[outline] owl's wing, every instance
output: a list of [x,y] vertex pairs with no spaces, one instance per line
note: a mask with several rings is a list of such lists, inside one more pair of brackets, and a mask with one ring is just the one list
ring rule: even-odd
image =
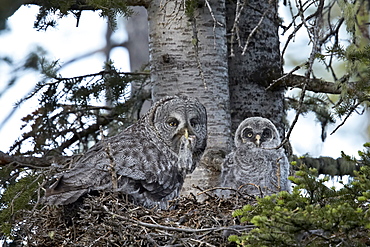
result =
[[280,182],[281,190],[287,191],[290,192],[291,190],[291,183],[289,179],[288,178],[290,174],[290,163],[283,149],[280,149],[278,153],[277,151],[278,157],[278,164],[280,168]]
[[104,166],[107,162],[103,152],[101,143],[98,143],[89,150],[74,164],[73,164],[71,169],[61,174],[57,175],[57,179],[46,191],[44,201],[46,204],[57,205],[64,205],[72,203],[79,199],[83,195],[87,193],[95,187],[104,177]]
[[125,139],[125,145],[131,148],[122,150],[118,145],[111,145],[111,150],[116,166],[116,170],[118,181],[118,190],[126,194],[130,195],[135,203],[149,207],[159,206],[162,209],[167,207],[167,201],[176,197],[181,189],[184,180],[184,176],[179,170],[178,163],[178,157],[163,143],[153,138],[143,141],[131,135]]
[[44,201],[46,204],[59,205],[66,205],[74,202],[82,196],[92,190],[101,183],[103,182],[105,175],[104,167],[107,162],[103,152],[100,151],[100,146],[99,143],[91,149],[68,171],[58,175],[57,179],[46,191]]
[[141,204],[152,205],[151,201],[158,201],[172,194],[178,184],[182,185],[181,177],[179,178],[176,166],[172,164],[177,161],[173,153],[150,140],[142,141],[140,137],[129,134],[122,134],[117,136],[110,138],[103,142],[98,143],[87,152],[71,170],[65,173],[47,190],[46,197],[46,203],[51,204],[68,204],[73,202],[83,195],[93,190],[113,190],[112,175],[115,174],[118,186],[117,190],[132,196],[137,203]]

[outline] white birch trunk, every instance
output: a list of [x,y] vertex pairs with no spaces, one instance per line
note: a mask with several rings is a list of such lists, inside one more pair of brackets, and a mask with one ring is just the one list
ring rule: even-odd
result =
[[229,99],[227,54],[225,12],[225,1],[213,1],[211,6],[214,17],[221,25],[214,26],[214,20],[208,7],[201,6],[195,10],[193,19],[185,14],[184,0],[171,1],[153,0],[148,7],[149,29],[149,43],[151,74],[153,86],[152,96],[155,101],[165,96],[182,93],[198,98],[206,107],[208,112],[208,136],[207,149],[200,169],[195,170],[190,179],[185,185],[185,191],[192,183],[206,187],[214,182],[216,178],[211,176],[214,170],[218,170],[223,157],[229,152],[231,143]]

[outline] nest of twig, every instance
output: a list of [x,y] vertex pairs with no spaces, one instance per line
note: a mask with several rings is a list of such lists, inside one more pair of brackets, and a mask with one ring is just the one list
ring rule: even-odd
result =
[[207,192],[201,194],[206,195],[206,199],[200,203],[197,196],[191,195],[171,201],[171,210],[164,210],[148,209],[130,203],[121,195],[114,193],[102,193],[97,196],[88,196],[76,204],[65,206],[45,206],[27,213],[27,217],[20,225],[19,233],[28,246],[235,246],[226,239],[231,234],[239,235],[248,231],[252,226],[240,223],[238,219],[231,216],[233,211],[249,203],[255,203],[253,198],[236,193],[227,199],[221,198],[216,195]]

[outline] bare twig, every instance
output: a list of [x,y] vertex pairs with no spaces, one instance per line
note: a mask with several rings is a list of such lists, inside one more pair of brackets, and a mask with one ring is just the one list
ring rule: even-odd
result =
[[264,19],[269,10],[268,8],[266,11],[265,9],[265,11],[257,24],[253,29],[250,34],[249,34],[245,44],[243,48],[242,55],[245,55],[247,50],[247,48],[249,44],[250,40],[259,27],[261,26],[262,22]]
[[193,241],[199,244],[199,246],[203,246],[204,244],[204,246],[217,247],[214,245],[210,244],[206,242],[191,238],[189,240]]
[[235,56],[234,49],[234,42],[235,36],[238,43],[238,46],[241,47],[241,44],[239,32],[239,21],[242,11],[244,7],[245,2],[241,3],[241,0],[237,0],[236,8],[235,13],[235,17],[232,29],[231,30],[231,37],[230,44],[231,42],[230,49],[230,57],[234,57]]
[[[216,190],[231,190],[237,192],[238,190],[231,187],[215,187],[211,188],[204,190],[200,191],[202,192],[197,193],[197,196],[202,194],[205,193]],[[201,188],[197,187],[195,187],[199,189]]]
[[307,69],[305,73],[305,80],[303,83],[302,89],[300,97],[298,104],[298,108],[296,114],[288,131],[281,143],[277,148],[279,148],[289,141],[289,139],[294,127],[295,126],[302,111],[302,107],[304,102],[305,95],[308,83],[312,74],[313,69],[313,65],[317,55],[321,49],[322,41],[320,38],[322,34],[321,32],[322,16],[322,12],[324,5],[324,0],[320,0],[315,13],[309,16],[311,17],[315,17],[315,22],[311,25],[312,29],[303,14],[304,12],[304,6],[308,2],[302,3],[300,0],[297,4],[297,8],[300,9],[300,15],[302,22],[306,28],[309,35],[309,37],[312,42],[312,49],[307,64]]
[[213,35],[214,45],[214,49],[216,49],[216,26],[218,25],[222,27],[225,25],[221,23],[215,18],[215,17],[214,13],[210,5],[208,0],[205,0],[206,5],[208,8],[210,13],[213,20]]
[[208,0],[205,0],[205,2],[208,8],[212,18],[214,22],[214,25],[213,30],[215,30],[216,24],[222,27],[224,26],[222,23],[216,20],[214,13],[210,5]]
[[[23,156],[18,156],[12,155],[12,156],[0,151],[0,167],[2,167],[8,165],[12,165],[20,167],[24,167],[37,168],[37,169],[49,167],[57,158],[58,157],[53,157],[49,156],[43,157]],[[64,159],[68,159],[66,158],[61,158]]]
[[356,105],[352,106],[349,112],[344,119],[330,134],[331,135],[335,133],[340,127],[344,125],[344,124],[347,120],[352,114],[356,109],[362,102],[358,102]]
[[293,129],[297,122],[300,114],[301,114],[303,104],[306,90],[307,84],[306,82],[303,86],[301,93],[301,95],[298,104],[298,108],[294,118],[290,127],[284,138],[279,146],[276,147],[276,149],[278,149],[285,145],[289,140],[291,134],[293,130]]
[[[248,185],[251,185],[255,187],[259,190],[261,198],[262,196],[263,198],[264,194],[261,187],[258,185],[251,183],[245,183],[247,184],[242,184],[244,185],[239,186],[237,190],[239,191],[244,187]],[[249,196],[251,196],[250,194]]]
[[[182,228],[178,227],[166,226],[158,224],[153,224],[144,222],[134,219],[120,215],[114,213],[110,211],[107,207],[107,206],[103,205],[104,210],[108,213],[114,217],[131,222],[133,224],[134,224],[145,227],[152,228],[169,231],[183,232],[188,233],[198,233],[212,231],[214,231],[235,230],[234,228],[230,227],[215,227],[199,229],[191,228]],[[252,225],[247,225],[242,227],[244,229],[239,229],[243,231],[249,230],[254,228],[254,226]]]
[[285,74],[279,78],[275,80],[273,80],[271,84],[265,89],[268,90],[277,84],[278,82],[283,81],[288,77],[292,75],[295,71],[299,70],[302,66],[296,66],[296,67],[292,69],[289,73]]

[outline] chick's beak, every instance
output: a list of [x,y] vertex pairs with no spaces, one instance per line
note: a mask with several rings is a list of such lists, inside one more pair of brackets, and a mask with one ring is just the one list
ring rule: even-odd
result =
[[255,139],[255,143],[257,146],[258,148],[260,146],[261,142],[260,143],[261,136],[260,135],[256,135]]

